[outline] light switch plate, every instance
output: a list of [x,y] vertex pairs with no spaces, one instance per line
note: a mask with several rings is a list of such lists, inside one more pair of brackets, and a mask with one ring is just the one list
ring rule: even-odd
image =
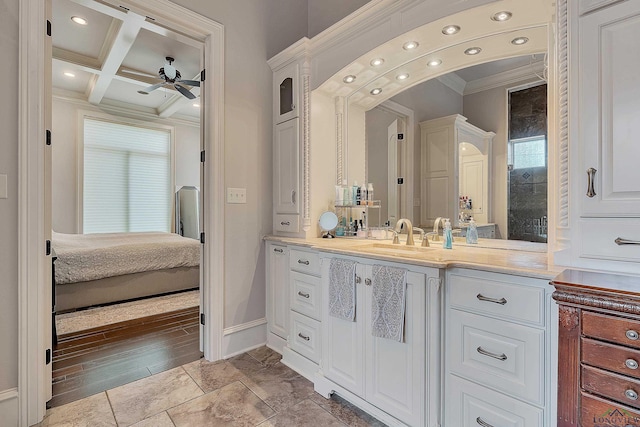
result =
[[5,174],[0,174],[0,199],[7,199],[8,197],[8,192],[7,175]]
[[226,199],[228,204],[246,204],[246,188],[227,188],[227,194]]

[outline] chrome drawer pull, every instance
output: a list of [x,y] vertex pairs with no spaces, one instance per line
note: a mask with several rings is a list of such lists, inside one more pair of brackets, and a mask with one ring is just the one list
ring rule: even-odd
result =
[[298,333],[298,336],[306,341],[309,341],[310,339],[310,337],[306,336],[301,333]]
[[357,284],[361,283],[362,280],[360,276],[355,276],[355,283],[359,283]]
[[638,362],[632,359],[627,359],[625,362],[626,367],[634,370],[638,368]]
[[284,222],[286,221],[282,221],[280,224],[283,226],[289,226],[290,224],[290,222],[288,221]]
[[634,330],[627,330],[625,334],[628,339],[633,340],[638,340],[639,336],[638,332]]
[[632,240],[624,239],[620,237],[619,237],[614,240],[614,242],[618,245],[640,245],[640,241],[636,241]]
[[281,253],[283,253],[283,249],[274,248],[274,250],[273,248],[274,252]]
[[311,263],[307,260],[303,260],[299,259],[298,262],[299,264],[308,265]]
[[480,346],[478,347],[477,348],[477,352],[483,355],[497,359],[503,361],[507,360],[507,356],[503,353],[504,354],[498,354],[486,351]]
[[478,424],[483,427],[494,427],[494,426],[484,421],[481,417],[477,417],[476,420],[477,424]]
[[494,303],[502,305],[505,305],[507,302],[508,301],[504,298],[497,299],[483,296],[481,293],[477,294],[477,299],[481,301],[491,302]]
[[365,285],[370,286],[371,286],[372,282],[370,278],[366,278],[365,281]]
[[597,171],[596,169],[591,167],[587,169],[588,181],[588,187],[586,195],[590,198],[592,198],[597,195],[596,194],[594,187],[594,180],[595,174]]
[[304,293],[300,291],[298,291],[298,295],[308,299],[310,296],[310,294],[308,293]]
[[632,400],[636,400],[638,399],[638,395],[634,390],[630,389],[629,389],[625,391],[625,395],[628,399]]

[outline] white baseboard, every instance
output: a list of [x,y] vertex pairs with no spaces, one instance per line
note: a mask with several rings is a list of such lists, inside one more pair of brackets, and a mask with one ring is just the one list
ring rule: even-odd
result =
[[318,364],[308,359],[292,350],[288,347],[284,347],[282,354],[282,358],[281,362],[295,371],[310,381],[314,382],[319,369]]
[[267,338],[267,322],[265,318],[256,320],[224,329],[223,334],[222,350],[223,360],[245,352],[259,347],[265,345]]
[[286,346],[288,342],[284,339],[270,332],[268,332],[267,337],[267,347],[268,347],[277,352],[281,354],[283,354],[283,350]]
[[2,425],[11,426],[18,426],[18,392],[16,388],[5,390],[0,392],[0,420]]

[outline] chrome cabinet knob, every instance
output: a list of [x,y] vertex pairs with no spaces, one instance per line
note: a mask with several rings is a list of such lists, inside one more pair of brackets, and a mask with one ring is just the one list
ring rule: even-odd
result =
[[637,400],[638,398],[638,393],[631,389],[629,389],[625,391],[625,395],[628,399],[633,400]]
[[625,362],[626,367],[634,370],[638,368],[638,362],[632,359],[627,359]]
[[639,336],[638,332],[634,330],[627,330],[625,334],[628,339],[633,340],[638,340]]

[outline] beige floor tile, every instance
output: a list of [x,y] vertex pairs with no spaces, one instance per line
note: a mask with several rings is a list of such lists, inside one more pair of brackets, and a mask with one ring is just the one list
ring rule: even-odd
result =
[[119,426],[128,426],[199,396],[204,393],[182,367],[179,367],[135,382],[118,387],[107,392],[110,401]]
[[132,427],[176,427],[166,412],[162,412],[158,414],[149,418],[143,420],[131,426]]
[[235,382],[222,388],[209,393],[169,410],[169,415],[177,427],[190,426],[228,426],[232,427],[239,426],[254,426],[274,415],[274,411],[265,403],[240,382]]
[[105,427],[111,427],[117,425],[106,394],[104,392],[61,406],[47,410],[44,420],[39,425],[39,427]]
[[282,356],[278,353],[271,349],[265,346],[263,346],[247,352],[248,354],[257,360],[263,365],[267,366],[271,366],[278,363],[281,360]]
[[262,364],[254,358],[246,353],[244,353],[226,360],[229,363],[245,375],[249,375],[258,371],[265,369],[265,365]]
[[385,424],[340,397],[335,395],[330,399],[326,399],[321,395],[316,393],[311,396],[311,400],[346,424],[351,427],[370,427],[368,426],[383,427],[387,425]]
[[246,376],[231,364],[225,361],[209,362],[203,359],[182,366],[200,387],[206,393],[215,390],[237,381],[244,379]]
[[311,426],[334,427],[345,427],[343,423],[310,400],[307,399],[289,408],[264,422],[258,425],[261,427],[288,427]]
[[313,387],[312,383],[281,363],[279,363],[270,367],[247,375],[248,379],[244,384],[278,413],[308,398],[315,393]]

